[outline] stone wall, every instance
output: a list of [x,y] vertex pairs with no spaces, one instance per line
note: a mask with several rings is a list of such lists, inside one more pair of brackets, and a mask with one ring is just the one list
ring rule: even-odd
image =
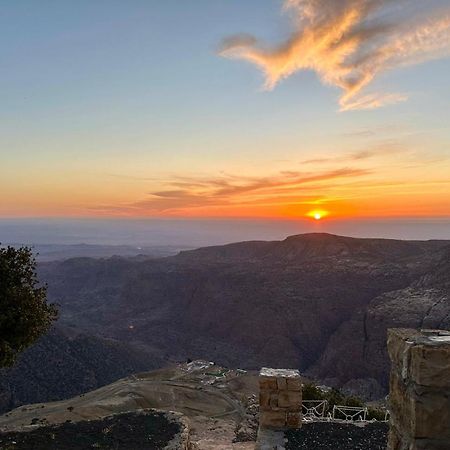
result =
[[390,383],[390,401],[391,423],[388,450],[450,450],[450,331],[424,330],[420,331],[405,329],[389,329],[388,334],[388,350],[392,365]]
[[302,385],[299,372],[296,370],[262,368],[260,374],[259,381],[260,391],[259,395],[260,413],[260,428],[271,429],[301,428]]

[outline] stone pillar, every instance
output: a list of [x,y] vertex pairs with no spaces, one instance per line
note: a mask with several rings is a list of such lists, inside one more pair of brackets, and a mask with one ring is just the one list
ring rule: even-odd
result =
[[302,387],[300,375],[297,370],[279,369],[262,368],[260,372],[259,382],[260,390],[259,396],[260,414],[260,427],[274,429],[301,428]]
[[450,450],[450,332],[437,330],[425,330],[419,331],[407,329],[389,329],[387,345],[392,365],[390,381],[390,403],[391,423],[390,428],[388,450]]

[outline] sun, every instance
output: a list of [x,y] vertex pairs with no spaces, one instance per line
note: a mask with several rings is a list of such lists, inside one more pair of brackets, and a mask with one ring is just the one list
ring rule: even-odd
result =
[[317,221],[319,221],[321,220],[329,214],[327,211],[321,210],[314,210],[307,213],[306,216],[311,218]]

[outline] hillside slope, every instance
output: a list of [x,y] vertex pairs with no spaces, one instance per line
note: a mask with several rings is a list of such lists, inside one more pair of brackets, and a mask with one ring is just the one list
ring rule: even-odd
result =
[[[450,329],[450,249],[445,249],[434,265],[422,276],[406,288],[385,293],[371,300],[367,306],[356,311],[350,319],[342,324],[335,333],[331,336],[326,349],[317,364],[309,372],[320,379],[337,378],[341,384],[347,382],[349,390],[357,386],[369,397],[374,384],[369,380],[362,380],[369,377],[379,381],[386,390],[389,371],[388,356],[386,346],[386,329],[397,327]],[[341,357],[347,355],[346,359]]]
[[[203,361],[195,361],[149,372],[141,373],[119,380],[111,384],[67,400],[23,406],[0,416],[0,441],[5,442],[4,432],[34,431],[39,426],[72,423],[71,429],[79,434],[85,429],[86,420],[99,420],[112,415],[150,408],[166,411],[176,411],[186,416],[189,420],[191,431],[191,440],[201,449],[222,449],[249,450],[254,448],[256,439],[258,378],[257,373],[246,373],[236,370],[231,370]],[[130,434],[130,427],[123,428],[126,436]],[[85,449],[92,446],[85,444],[75,448]],[[113,448],[107,445],[100,448]],[[119,421],[116,415],[115,425]],[[46,448],[47,446],[31,448]]]
[[110,383],[132,373],[157,367],[161,361],[145,352],[134,349],[126,344],[111,340],[102,339],[94,336],[81,335],[72,337],[64,330],[55,328],[20,356],[18,361],[12,369],[3,369],[0,373],[0,413],[7,411],[15,407],[28,403],[66,399]]
[[392,325],[407,326],[448,327],[449,296],[436,277],[445,261],[450,241],[402,241],[378,239],[360,239],[322,234],[308,234],[290,237],[283,241],[267,242],[247,242],[183,252],[177,256],[155,260],[139,261],[120,258],[97,260],[86,258],[43,264],[40,268],[40,276],[49,283],[49,298],[61,304],[61,323],[87,332],[117,339],[142,346],[163,358],[178,359],[211,359],[229,367],[258,368],[262,366],[297,367],[339,385],[367,381],[380,394],[386,386],[387,361],[384,349],[385,328]]

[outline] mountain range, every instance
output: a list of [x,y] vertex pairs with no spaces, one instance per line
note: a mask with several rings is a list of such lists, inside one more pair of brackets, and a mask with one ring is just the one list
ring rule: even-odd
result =
[[380,398],[387,393],[389,366],[385,343],[387,327],[450,328],[450,241],[410,241],[353,238],[326,234],[303,234],[289,237],[282,241],[252,241],[181,252],[175,256],[148,259],[119,257],[104,259],[81,258],[39,263],[39,277],[48,284],[48,299],[61,305],[58,325],[99,339],[125,343],[141,355],[147,365],[194,359],[212,360],[224,366],[257,369],[263,366],[299,368],[305,375],[370,399]]

